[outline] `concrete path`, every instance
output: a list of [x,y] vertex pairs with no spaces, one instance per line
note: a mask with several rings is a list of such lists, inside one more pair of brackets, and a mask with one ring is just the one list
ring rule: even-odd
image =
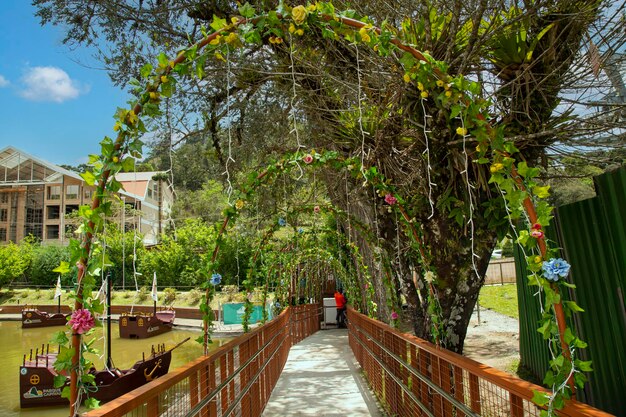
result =
[[382,417],[383,413],[379,410],[375,399],[360,372],[360,368],[349,347],[347,329],[321,330],[291,348],[287,362],[263,414],[264,417],[288,416],[350,417],[369,416]]

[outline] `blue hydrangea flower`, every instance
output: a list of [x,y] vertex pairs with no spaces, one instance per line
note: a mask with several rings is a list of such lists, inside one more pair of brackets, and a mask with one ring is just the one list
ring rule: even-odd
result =
[[286,226],[287,223],[285,219],[281,217],[281,218],[278,219],[278,222],[279,226],[283,227]]
[[219,273],[214,273],[213,275],[212,273],[211,279],[210,281],[212,285],[216,286],[216,285],[220,284],[222,277]]
[[544,261],[542,267],[544,273],[544,277],[549,280],[555,282],[559,280],[559,278],[565,278],[568,274],[570,269],[570,265],[564,260],[560,258],[552,258],[548,261]]
[[303,231],[303,228],[298,228],[298,233],[303,233],[304,229]]

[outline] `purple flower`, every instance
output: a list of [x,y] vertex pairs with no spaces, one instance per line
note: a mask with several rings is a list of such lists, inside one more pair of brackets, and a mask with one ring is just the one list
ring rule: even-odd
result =
[[544,273],[544,277],[549,280],[555,282],[559,280],[559,278],[563,278],[567,276],[570,269],[570,265],[564,260],[560,258],[552,258],[548,261],[544,261],[542,267]]
[[388,193],[390,194],[386,194],[384,199],[387,204],[392,205],[396,204],[397,202],[397,200],[392,194]]
[[72,328],[77,334],[81,334],[85,333],[95,326],[94,319],[90,311],[86,309],[78,309],[73,312],[69,321],[69,324]]
[[393,320],[397,320],[399,317],[398,313],[394,311],[392,311],[391,315],[391,319]]
[[216,285],[220,284],[222,277],[219,273],[214,273],[213,275],[212,273],[211,279],[210,281],[212,285],[216,286]]

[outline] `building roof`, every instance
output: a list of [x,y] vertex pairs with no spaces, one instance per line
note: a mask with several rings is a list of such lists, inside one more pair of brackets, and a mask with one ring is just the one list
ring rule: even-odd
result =
[[12,146],[8,146],[0,150],[0,184],[17,184],[30,183],[53,182],[57,180],[59,174],[65,175],[78,180],[84,181],[78,173],[71,171],[31,155]]
[[149,183],[155,175],[163,173],[161,172],[150,171],[152,172],[121,172],[115,175],[115,179],[123,184],[123,190],[134,198],[145,199]]

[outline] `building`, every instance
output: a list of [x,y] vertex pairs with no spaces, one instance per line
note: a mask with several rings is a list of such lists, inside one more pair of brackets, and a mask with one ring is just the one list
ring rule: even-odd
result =
[[[79,206],[91,203],[95,187],[88,186],[78,174],[28,154],[14,147],[10,146],[0,150],[0,244],[12,241],[17,243],[29,234],[47,244],[67,244],[77,222],[72,212],[78,210]],[[162,173],[152,172],[138,172],[136,173],[120,173],[115,177],[124,187],[118,194],[120,202],[119,218],[110,220],[124,224],[126,230],[136,228],[144,235],[144,244],[148,245],[157,244],[159,235],[168,223],[174,198],[172,187]],[[125,210],[121,210],[121,205],[125,204]],[[134,214],[126,216],[129,211]]]

